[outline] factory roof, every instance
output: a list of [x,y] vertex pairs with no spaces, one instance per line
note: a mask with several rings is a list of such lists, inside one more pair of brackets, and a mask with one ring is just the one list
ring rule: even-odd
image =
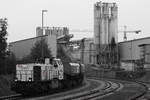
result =
[[12,42],[8,43],[11,44],[24,41],[34,39],[47,36],[49,35],[44,35],[42,36],[34,37],[25,39]]
[[122,43],[130,42],[133,41],[131,42],[136,41],[147,39],[150,39],[150,37],[146,37],[142,38],[136,39],[125,41],[119,42],[119,44]]

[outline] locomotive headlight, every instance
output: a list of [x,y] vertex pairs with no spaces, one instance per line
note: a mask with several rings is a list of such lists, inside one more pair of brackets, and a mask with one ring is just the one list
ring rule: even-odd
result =
[[28,80],[31,81],[32,81],[32,78],[30,76]]

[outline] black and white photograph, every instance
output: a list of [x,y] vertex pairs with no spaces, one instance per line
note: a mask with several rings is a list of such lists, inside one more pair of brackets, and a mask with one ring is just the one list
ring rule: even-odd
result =
[[150,24],[150,0],[0,0],[0,76],[0,100],[150,100]]

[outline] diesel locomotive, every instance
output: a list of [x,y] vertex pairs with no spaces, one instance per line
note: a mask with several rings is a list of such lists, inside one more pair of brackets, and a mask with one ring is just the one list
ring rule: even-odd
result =
[[53,60],[47,59],[45,59],[45,63],[40,63],[22,64],[17,64],[16,67],[16,73],[15,78],[11,85],[11,88],[12,90],[22,94],[36,94],[53,91],[70,87],[74,87],[78,85],[81,85],[84,81],[84,72],[85,68],[84,64],[69,62],[64,62],[62,63],[61,59],[58,59],[54,58]]

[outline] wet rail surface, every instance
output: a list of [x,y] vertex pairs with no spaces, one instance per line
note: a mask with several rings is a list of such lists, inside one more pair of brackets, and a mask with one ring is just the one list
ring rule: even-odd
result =
[[[107,79],[114,82],[118,82],[123,84],[124,86],[124,87],[121,91],[113,93],[112,95],[105,97],[102,99],[99,100],[144,100],[142,99],[146,100],[150,100],[150,83],[138,81],[139,80],[122,80],[114,78],[114,75],[112,78],[110,75],[110,79],[108,76],[106,77],[105,78],[103,74],[102,76],[102,71],[101,73],[99,68],[91,67],[91,66],[86,69],[88,69],[86,74],[88,74],[88,75],[86,76],[93,77],[97,77],[103,79]],[[87,73],[91,73],[89,74]]]
[[103,98],[102,100],[143,100],[141,99],[137,99],[144,95],[147,91],[146,87],[147,89],[147,87],[141,83],[137,81],[126,81],[122,80],[110,79],[121,83],[124,85],[124,88],[120,90],[120,91],[113,94],[109,96]]
[[36,100],[34,99],[39,100],[78,100],[78,99],[82,100],[93,99],[100,98],[110,95],[112,92],[117,91],[124,86],[122,84],[109,81],[105,80],[101,80],[97,78],[88,78],[87,81],[87,85],[84,87],[70,91],[64,92],[65,93],[60,93],[52,95],[46,96],[35,98],[25,99],[28,100]]
[[80,88],[75,89],[64,92],[51,95],[40,97],[25,99],[28,100],[36,100],[34,99],[38,100],[42,100],[57,99],[62,99],[62,97],[65,97],[73,95],[79,93],[83,93],[88,91],[86,90],[90,91],[88,90],[96,89],[98,87],[102,88],[106,86],[105,85],[104,82],[98,80],[88,79],[87,78],[86,85]]
[[0,100],[19,100],[23,97],[22,96],[21,94],[13,94],[15,95],[4,96],[0,97]]
[[[147,88],[144,84],[143,86],[143,82],[135,82],[127,81],[112,79],[104,79],[93,77],[89,77],[86,82],[86,85],[83,86],[79,88],[71,90],[65,92],[59,93],[54,94],[40,97],[28,98],[22,100],[141,100],[141,97],[145,94],[146,90],[142,90],[145,88],[145,89]],[[11,99],[11,95],[9,98],[8,96],[8,100]],[[141,87],[142,85],[143,89],[141,89]],[[18,98],[17,96],[16,100]],[[136,88],[139,87],[140,87],[140,88]],[[18,100],[20,100],[19,98]],[[136,92],[137,91],[139,92]]]

